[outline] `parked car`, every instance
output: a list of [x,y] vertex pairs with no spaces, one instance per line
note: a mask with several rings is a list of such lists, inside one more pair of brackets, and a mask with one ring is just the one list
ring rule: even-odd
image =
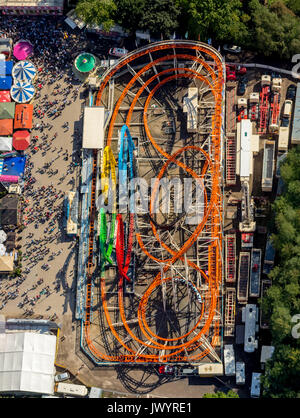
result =
[[226,65],[226,77],[227,81],[231,81],[229,80],[235,81],[236,79],[236,71],[235,66],[231,65]]
[[175,368],[173,366],[165,365],[161,365],[158,370],[159,372],[159,374],[163,374],[172,375],[175,373]]
[[231,45],[225,44],[223,47],[223,49],[224,51],[236,54],[238,54],[242,51],[241,48],[241,47],[235,45]]
[[244,66],[238,65],[236,69],[237,74],[242,75],[246,74],[247,72],[247,68]]
[[121,57],[127,54],[128,52],[128,50],[124,48],[110,48],[108,52],[109,54],[110,55],[118,57]]
[[294,100],[296,95],[296,86],[294,85],[290,85],[287,90],[286,97],[286,99]]
[[64,372],[64,373],[59,374],[54,377],[55,382],[61,382],[69,379],[70,378],[70,374],[68,372]]
[[238,84],[237,93],[239,95],[244,95],[246,90],[247,84],[246,80],[245,79],[241,79]]

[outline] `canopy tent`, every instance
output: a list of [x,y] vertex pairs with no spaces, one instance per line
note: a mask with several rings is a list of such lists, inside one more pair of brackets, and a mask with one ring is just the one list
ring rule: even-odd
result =
[[15,103],[11,102],[2,102],[4,103],[0,103],[0,119],[13,119],[15,115]]
[[0,74],[1,76],[10,75],[12,74],[13,62],[11,61],[0,61]]
[[8,332],[0,334],[0,392],[7,392],[12,393],[19,392],[47,394],[54,394],[54,377],[55,369],[54,365],[56,350],[56,336],[43,333],[28,332]]
[[0,151],[11,151],[12,149],[12,137],[6,137],[0,136]]
[[32,84],[17,81],[11,88],[10,92],[13,100],[18,103],[25,103],[30,101],[34,95],[35,90]]
[[76,70],[82,73],[86,73],[92,71],[94,68],[96,64],[96,59],[93,54],[87,53],[81,53],[75,60],[75,66]]
[[5,246],[1,243],[0,244],[0,256],[4,256],[6,252],[6,250]]
[[36,69],[34,65],[31,62],[27,61],[19,61],[19,62],[15,64],[12,71],[12,75],[15,81],[27,82],[31,82],[31,80],[35,77],[36,73]]
[[3,102],[11,102],[10,91],[8,90],[0,90],[0,103]]
[[0,242],[1,244],[5,242],[7,238],[7,235],[4,230],[0,230]]
[[19,60],[24,60],[33,53],[33,46],[30,41],[26,40],[19,40],[15,45],[13,51],[13,55]]
[[13,134],[13,119],[0,119],[0,136],[9,136]]
[[6,59],[6,55],[2,53],[0,53],[0,61],[5,61]]
[[16,104],[15,111],[14,128],[15,130],[20,129],[31,129],[32,127],[33,108],[33,104]]
[[15,131],[13,135],[13,147],[17,150],[23,150],[27,149],[30,144],[30,133],[26,130],[22,131]]
[[9,90],[11,88],[12,84],[12,77],[10,76],[4,76],[0,77],[0,90]]

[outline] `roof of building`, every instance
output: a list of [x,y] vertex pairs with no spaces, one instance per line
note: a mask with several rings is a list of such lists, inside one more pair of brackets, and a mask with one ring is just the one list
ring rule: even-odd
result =
[[[16,103],[14,102],[4,102],[0,103],[0,119],[14,119],[15,113],[15,109]],[[1,81],[1,76],[0,79]]]
[[261,349],[261,356],[260,361],[261,363],[265,363],[267,360],[271,358],[274,352],[275,348],[274,346],[262,346]]
[[105,112],[104,107],[97,107],[99,106],[92,107],[86,106],[84,109],[83,134],[83,140],[82,144],[83,148],[94,149],[103,149],[104,143],[104,116]]
[[13,134],[13,119],[0,119],[0,135],[3,136],[8,136]]
[[3,225],[17,225],[18,221],[18,208],[19,196],[15,194],[6,194],[0,201],[0,224]]
[[[14,269],[14,255],[2,255],[4,256],[0,256],[0,272],[12,272]],[[7,245],[5,244],[7,251],[10,251],[7,249]],[[1,372],[0,375],[1,377]],[[1,369],[1,365],[0,367]]]
[[22,130],[24,131],[17,130],[19,131],[15,131],[13,135],[13,147],[17,150],[23,150],[27,149],[30,144],[30,133],[26,130]]
[[14,127],[16,129],[31,129],[32,127],[33,108],[33,104],[16,104],[15,110]]
[[17,7],[15,6],[24,7],[38,7],[36,6],[43,7],[63,7],[64,4],[64,0],[0,0],[0,7],[6,7],[4,8],[11,7]]
[[11,151],[12,149],[12,137],[10,136],[4,136],[6,137],[0,136],[0,151]]
[[93,54],[87,53],[81,53],[75,60],[75,68],[80,72],[86,73],[92,71],[94,68],[96,64],[96,59]]
[[5,77],[0,77],[0,90],[9,90],[11,88],[12,84],[12,77],[10,76],[3,76]]
[[10,102],[11,100],[10,91],[8,90],[1,90],[0,93],[0,102]]
[[54,365],[56,349],[56,335],[43,334],[32,332],[7,332],[0,335],[0,392],[7,392],[9,393],[20,392],[44,394],[53,394],[54,390],[54,373],[55,369]]

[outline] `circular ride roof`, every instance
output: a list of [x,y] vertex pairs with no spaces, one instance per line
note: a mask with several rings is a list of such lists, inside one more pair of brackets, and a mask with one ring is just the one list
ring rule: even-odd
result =
[[89,72],[94,69],[96,62],[95,56],[89,53],[81,53],[75,60],[75,67],[79,72],[83,72],[84,73]]

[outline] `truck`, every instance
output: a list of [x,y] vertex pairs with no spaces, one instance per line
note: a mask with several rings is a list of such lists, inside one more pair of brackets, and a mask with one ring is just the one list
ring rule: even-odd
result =
[[258,318],[258,307],[254,304],[247,304],[242,311],[242,320],[245,324],[244,343],[244,351],[248,353],[253,353],[258,346],[258,342],[255,338],[256,331],[258,331],[258,324],[257,326]]
[[270,235],[268,235],[267,240],[265,252],[263,268],[263,273],[267,275],[269,274],[274,264],[275,254],[275,250],[272,244],[271,240]]
[[253,398],[259,398],[260,396],[260,379],[261,373],[253,372],[252,374],[251,387],[250,396]]
[[226,344],[228,345],[224,345],[224,363],[225,375],[228,376],[234,376],[235,374],[235,356],[234,349],[232,344]]
[[249,297],[259,297],[260,291],[260,287],[261,265],[261,249],[252,249],[251,263],[250,280],[249,293]]
[[245,383],[245,363],[243,362],[236,362],[236,384],[239,385],[244,385]]
[[88,390],[86,386],[82,385],[71,384],[67,383],[58,383],[57,385],[56,392],[68,395],[78,396],[80,397],[84,397],[88,394]]
[[287,126],[283,126],[281,125],[279,129],[278,144],[278,151],[286,151],[288,150],[289,134],[289,125]]

